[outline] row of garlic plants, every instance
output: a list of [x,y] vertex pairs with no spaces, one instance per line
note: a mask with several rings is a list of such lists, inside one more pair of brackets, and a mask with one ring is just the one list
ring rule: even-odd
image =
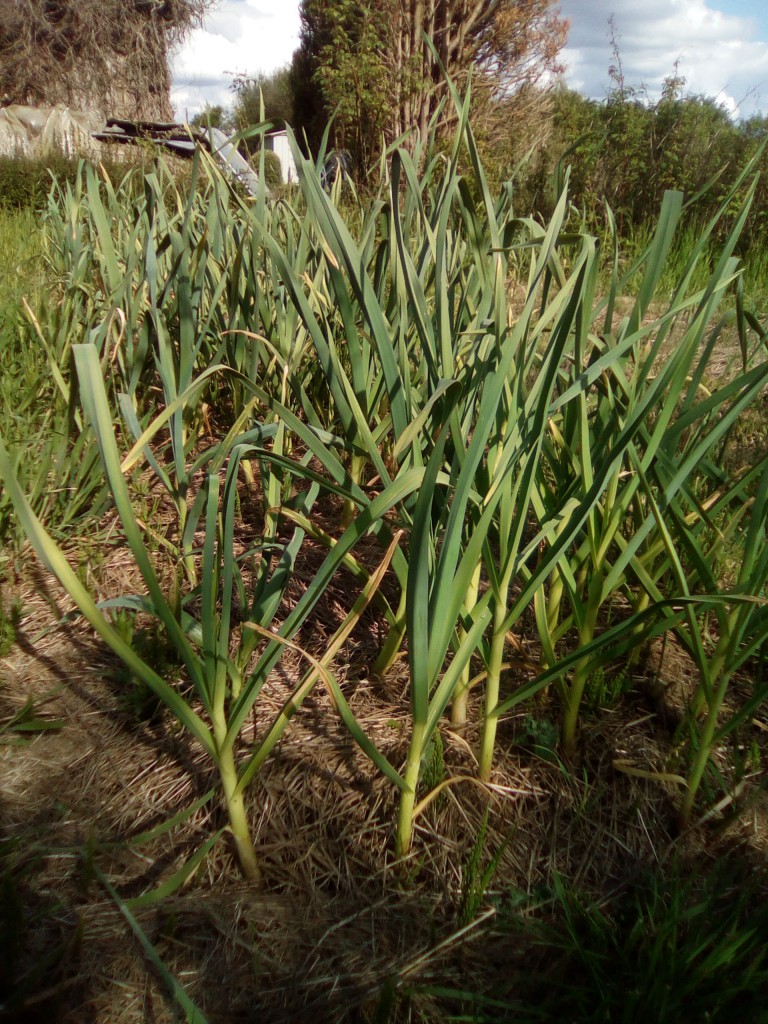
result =
[[[491,780],[498,722],[512,708],[553,683],[562,704],[562,749],[575,756],[582,699],[590,676],[610,659],[633,657],[647,639],[672,630],[696,663],[700,682],[688,718],[690,756],[680,814],[687,824],[716,749],[754,714],[765,693],[756,683],[749,701],[729,705],[729,683],[765,641],[767,458],[727,475],[726,450],[742,415],[758,402],[768,377],[759,322],[722,302],[740,279],[735,247],[752,198],[747,168],[737,186],[746,197],[703,288],[692,284],[710,253],[708,238],[735,198],[708,227],[670,296],[658,289],[684,208],[681,195],[667,195],[652,244],[632,267],[623,268],[618,248],[607,258],[591,235],[570,229],[566,190],[547,224],[516,216],[512,185],[491,196],[468,122],[468,102],[455,97],[460,121],[452,149],[395,150],[382,165],[378,192],[370,198],[322,189],[318,168],[295,151],[301,187],[287,199],[243,199],[200,153],[189,190],[178,191],[164,169],[116,188],[88,168],[78,184],[54,195],[48,217],[51,257],[62,282],[62,299],[36,322],[55,376],[73,409],[72,436],[95,447],[146,591],[99,605],[82,584],[17,480],[14,461],[0,441],[0,474],[27,535],[103,639],[205,749],[216,767],[241,865],[250,878],[260,872],[243,796],[313,687],[322,680],[353,738],[399,792],[396,849],[410,850],[415,819],[431,798],[419,788],[426,752],[448,714],[455,729],[479,716],[478,778]],[[374,669],[384,674],[405,645],[410,677],[407,756],[395,764],[367,736],[334,676],[334,658],[373,601],[389,627]],[[301,649],[298,637],[335,573],[351,573],[360,591],[321,659]],[[120,607],[156,617],[184,665],[184,682],[168,683],[114,625]],[[286,650],[299,651],[307,670],[253,746],[241,740],[268,677]],[[141,515],[130,481],[149,466],[175,509],[175,527],[160,537]],[[510,635],[535,627],[541,647],[541,672],[519,686],[507,684]],[[241,480],[252,482],[256,466],[262,490],[261,535],[245,554],[236,547]],[[325,548],[326,558],[296,604],[282,601],[307,536]],[[707,368],[724,330],[738,330],[744,363],[739,374],[713,382]],[[343,498],[344,516],[333,536],[321,530],[313,511],[324,493]],[[372,571],[355,558],[356,544],[368,535],[380,541],[380,564]],[[396,582],[400,600],[388,603],[380,586],[386,573]],[[210,440],[205,411],[213,405],[221,436]],[[738,569],[726,575],[722,563],[725,550]]]

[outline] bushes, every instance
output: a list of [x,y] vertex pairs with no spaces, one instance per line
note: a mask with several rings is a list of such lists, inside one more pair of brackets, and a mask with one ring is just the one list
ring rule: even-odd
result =
[[[0,210],[34,210],[41,211],[46,207],[49,194],[55,180],[61,187],[67,184],[74,186],[85,165],[84,161],[59,155],[51,155],[43,159],[35,159],[0,157]],[[121,182],[132,169],[139,168],[146,171],[148,162],[154,162],[157,152],[156,147],[136,149],[130,148],[131,152],[122,151],[123,159],[116,159],[110,155],[100,161],[99,165],[114,185]],[[189,178],[189,161],[164,158],[164,163],[172,169],[174,182],[182,187]],[[136,178],[136,188],[140,191],[143,187],[143,175]]]
[[[614,89],[604,102],[592,101],[564,88],[555,92],[553,126],[550,145],[538,152],[520,176],[517,193],[530,198],[533,210],[546,217],[550,212],[551,196],[541,181],[558,168],[571,167],[570,194],[591,229],[600,232],[606,202],[613,211],[621,238],[628,239],[654,222],[666,190],[680,190],[688,201],[698,197],[691,218],[701,224],[712,216],[737,179],[741,169],[757,154],[768,133],[768,123],[759,117],[747,122],[734,122],[726,110],[708,97],[685,95],[683,79],[669,77],[658,101],[651,103],[643,91],[624,87]],[[765,238],[767,223],[764,180],[760,183],[740,241],[740,253]],[[763,152],[760,163],[764,179],[767,157]]]
[[30,160],[22,158],[0,158],[0,208],[8,210],[42,209],[45,205],[54,177],[61,182],[68,181],[73,184],[78,175],[78,161],[56,156],[45,159]]
[[[283,183],[282,167],[278,155],[274,152],[270,150],[265,150],[264,155],[264,174],[266,185],[270,188],[280,187]],[[254,158],[254,163],[258,170],[258,156]]]

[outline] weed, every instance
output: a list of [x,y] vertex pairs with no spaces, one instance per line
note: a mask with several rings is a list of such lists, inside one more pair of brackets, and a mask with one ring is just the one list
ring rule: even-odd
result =
[[536,756],[545,761],[552,763],[560,763],[556,751],[559,738],[559,729],[557,724],[548,719],[537,717],[529,713],[524,716],[523,721],[522,735],[520,741],[521,745],[528,749]]
[[626,665],[617,671],[600,666],[590,676],[585,689],[584,705],[587,712],[593,714],[598,711],[614,707],[628,691],[631,687],[632,681],[630,673]]
[[[112,613],[112,624],[124,641],[132,645],[135,651],[165,680],[170,683],[177,681],[182,671],[182,664],[157,621],[152,621],[147,625],[136,629],[136,614],[130,610],[120,609]],[[122,686],[121,702],[124,708],[136,721],[151,723],[157,719],[163,706],[162,702],[145,681],[134,675],[122,661],[116,669],[117,682]]]
[[481,908],[491,882],[497,870],[506,845],[503,844],[486,860],[486,845],[489,813],[486,807],[479,829],[463,871],[462,888],[459,916],[459,922],[462,927],[472,922],[476,917]]
[[32,698],[28,698],[22,707],[12,712],[6,717],[0,717],[0,741],[18,743],[36,734],[49,731],[58,731],[64,727],[64,720],[46,717],[41,714],[41,709],[47,700],[58,691],[53,692],[35,703]]
[[[768,984],[768,907],[764,895],[765,877],[754,875],[748,867],[721,860],[702,872],[678,864],[663,873],[642,872],[617,896],[600,904],[555,878],[552,890],[499,904],[494,923],[494,954],[501,971],[491,992],[430,986],[420,991],[438,1001],[441,1021],[480,1024],[525,1024],[541,1021],[588,1022],[592,1024],[687,1024],[694,1021],[765,1021],[765,994]],[[546,921],[540,915],[544,905],[550,908]]]
[[430,792],[443,782],[446,777],[444,758],[444,748],[440,731],[436,730],[430,740],[426,750],[422,767],[420,780],[426,791]]
[[10,604],[7,608],[0,592],[0,657],[5,657],[12,649],[16,642],[17,631],[22,615],[22,605],[16,597],[11,600]]
[[695,874],[685,882],[678,865],[665,875],[642,878],[610,905],[600,907],[567,890],[558,878],[555,883],[557,920],[543,931],[539,941],[555,953],[555,967],[548,972],[548,1010],[554,1020],[565,1014],[571,1019],[633,1024],[651,1020],[664,1024],[682,1024],[687,1021],[763,1020],[764,996],[768,982],[768,949],[764,943],[768,928],[768,907],[759,891],[759,880],[734,870],[733,866],[721,861],[703,876]]

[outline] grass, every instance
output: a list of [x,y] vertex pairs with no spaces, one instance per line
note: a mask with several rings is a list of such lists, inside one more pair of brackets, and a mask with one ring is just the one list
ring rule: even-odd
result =
[[[12,211],[0,209],[0,350],[2,354],[4,371],[0,383],[0,402],[3,436],[23,448],[34,434],[30,416],[24,417],[42,382],[43,362],[25,349],[20,326],[23,314],[22,300],[25,295],[32,297],[39,293],[42,282],[37,276],[43,247],[43,237],[38,216],[32,210]],[[6,538],[10,527],[10,510],[7,503],[0,496],[0,538]],[[23,381],[23,389],[19,395],[19,381]],[[40,418],[39,410],[35,415]]]
[[[664,1024],[684,1024],[689,1021],[765,1020],[764,994],[768,983],[768,963],[764,940],[768,926],[763,888],[748,867],[721,859],[696,872],[677,863],[642,874],[597,904],[555,879],[551,898],[540,892],[532,905],[525,897],[501,903],[493,925],[495,946],[514,940],[528,948],[528,970],[522,962],[507,978],[499,976],[495,993],[470,995],[439,986],[432,989],[444,1021],[531,1023],[564,1018],[598,1024],[637,1024],[650,1018]],[[389,1020],[408,1019],[393,1013]]]
[[[24,366],[19,362],[23,357],[20,333],[20,323],[23,315],[22,300],[27,295],[34,305],[44,285],[44,278],[40,274],[40,263],[43,253],[43,235],[38,214],[31,210],[11,211],[0,209],[0,345],[6,370],[3,376],[4,398],[9,399],[8,388],[14,369],[31,371],[31,380],[24,386],[33,392],[36,382],[34,364]],[[8,416],[8,405],[4,402],[5,415]]]
[[764,1013],[763,994],[768,983],[768,964],[764,942],[768,921],[760,887],[745,866],[740,873],[728,862],[719,862],[697,877],[672,864],[664,875],[651,876],[634,883],[603,908],[585,903],[578,895],[557,887],[555,910],[557,931],[545,929],[542,941],[560,952],[548,979],[556,994],[549,1004],[551,1013],[575,1012],[580,1019],[637,1022],[651,1018],[663,1022],[699,1020],[758,1019]]
[[[0,434],[16,453],[15,468],[33,502],[54,529],[65,529],[68,523],[82,519],[90,509],[96,514],[103,509],[106,495],[93,460],[95,450],[77,427],[77,417],[72,418],[66,379],[69,372],[67,348],[57,350],[56,341],[45,337],[32,309],[44,309],[55,319],[61,304],[56,300],[61,286],[54,267],[49,263],[50,249],[38,215],[32,210],[0,211],[0,341],[4,370],[0,380]],[[18,527],[9,507],[7,490],[0,491],[0,541],[6,546],[19,539]]]
[[[187,1014],[211,1010],[202,945],[211,942],[210,923],[198,915],[188,948],[147,926],[148,907],[186,908],[185,889],[216,899],[236,884],[254,918],[229,918],[228,982],[252,993],[252,980],[281,969],[254,923],[274,893],[345,895],[355,906],[335,916],[355,921],[380,899],[411,928],[418,950],[386,915],[336,972],[377,1019],[504,1019],[523,1011],[504,988],[487,993],[494,958],[472,970],[475,938],[495,948],[483,922],[505,931],[505,892],[545,887],[558,936],[525,917],[525,937],[545,949],[538,973],[556,979],[546,1005],[561,1016],[566,1002],[617,1020],[621,978],[640,962],[649,982],[625,992],[622,1012],[676,1020],[693,997],[725,1014],[708,982],[734,965],[762,985],[764,965],[751,935],[765,924],[740,905],[729,918],[718,898],[734,888],[724,869],[700,892],[691,865],[655,874],[649,887],[617,885],[627,851],[649,866],[670,843],[685,850],[730,808],[742,827],[760,798],[766,691],[757,667],[765,642],[767,456],[746,461],[729,450],[759,420],[768,376],[760,318],[747,310],[737,246],[754,185],[737,210],[730,195],[713,221],[694,233],[679,195],[669,193],[650,234],[628,260],[617,238],[608,264],[591,234],[566,230],[566,192],[546,224],[518,216],[509,191],[491,195],[467,117],[468,101],[454,94],[460,126],[443,159],[399,152],[353,217],[322,189],[316,168],[298,155],[302,204],[243,199],[199,155],[189,188],[177,188],[162,166],[113,184],[90,170],[51,197],[44,245],[21,214],[7,217],[3,260],[22,252],[29,276],[8,296],[3,341],[21,376],[1,376],[0,457],[5,552],[18,551],[24,534],[47,572],[23,595],[24,621],[8,615],[19,700],[11,728],[40,727],[35,749],[53,759],[67,742],[96,767],[79,781],[83,803],[45,820],[45,842],[64,860],[81,857],[121,918]],[[682,734],[656,737],[639,686],[647,643],[671,636],[693,668]],[[25,834],[24,800],[33,801],[33,762],[17,747],[7,792],[13,828]],[[35,658],[68,681],[45,721],[35,710],[46,697],[28,676]],[[433,960],[462,986],[415,986],[406,1011],[397,1001]],[[77,651],[85,658],[59,665],[44,650],[51,629]],[[693,980],[655,968],[688,942]],[[79,555],[96,523],[111,539],[85,567]],[[320,989],[333,1007],[334,971],[308,953]],[[70,914],[79,899],[66,872],[54,884]],[[730,375],[715,357],[727,338],[741,370]],[[722,1008],[748,998],[747,987],[721,984]],[[124,664],[95,685],[107,649]],[[38,587],[57,607],[58,626],[40,611]],[[156,770],[174,799],[145,788]],[[63,822],[91,832],[85,852]],[[308,947],[337,933],[326,921]],[[32,280],[35,255],[50,286]],[[456,169],[471,166],[471,189]]]

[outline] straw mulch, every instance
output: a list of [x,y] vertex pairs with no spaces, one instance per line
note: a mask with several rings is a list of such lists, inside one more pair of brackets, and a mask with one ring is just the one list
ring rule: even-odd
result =
[[[509,991],[516,973],[536,963],[537,951],[495,927],[499,908],[546,893],[556,875],[599,900],[607,899],[640,872],[659,864],[672,851],[676,786],[667,777],[675,748],[671,726],[647,691],[635,688],[612,709],[584,718],[581,758],[569,769],[535,743],[536,720],[546,726],[556,710],[541,702],[534,721],[522,711],[501,722],[496,772],[490,788],[473,784],[475,733],[442,731],[432,782],[453,779],[418,820],[413,853],[399,864],[392,853],[396,795],[347,734],[320,684],[296,716],[281,747],[247,793],[264,878],[259,887],[242,883],[225,832],[186,885],[155,905],[135,912],[137,921],[163,961],[212,1022],[371,1021],[387,992],[409,993],[414,1020],[439,1020],[430,986]],[[135,686],[79,620],[60,621],[71,608],[55,581],[34,565],[12,584],[24,605],[15,648],[0,662],[0,722],[7,722],[31,697],[39,713],[63,726],[23,741],[15,731],[2,735],[0,809],[4,926],[14,946],[4,969],[23,996],[0,1018],[109,1024],[178,1020],[170,995],[100,878],[127,900],[166,881],[225,822],[215,798],[168,832],[137,844],[130,841],[193,804],[216,782],[205,756],[156,708],[137,698]],[[368,734],[397,766],[406,749],[407,694],[404,665],[382,681],[369,675],[370,622],[351,639],[337,669],[348,700]],[[290,650],[268,682],[243,741],[256,737],[283,701],[302,666]],[[750,843],[765,850],[765,809],[754,803],[719,840],[699,829],[683,840],[698,854],[705,843]],[[102,547],[97,576],[101,595],[136,590],[129,558],[118,545]],[[350,598],[344,580],[328,591],[312,631],[300,640],[317,654]],[[469,865],[485,866],[498,860],[488,884],[480,885]],[[657,655],[646,676],[670,670]],[[306,563],[295,584],[300,588],[313,571]]]

